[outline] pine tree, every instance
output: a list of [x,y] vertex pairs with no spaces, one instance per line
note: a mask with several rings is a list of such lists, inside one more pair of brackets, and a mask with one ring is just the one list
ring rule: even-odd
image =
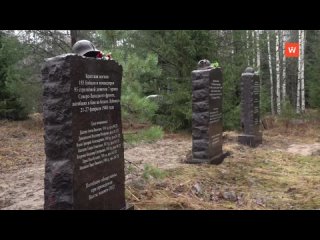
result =
[[19,60],[19,53],[17,49],[17,45],[18,43],[17,39],[8,36],[0,31],[0,119],[10,119],[17,120],[26,118],[26,113],[24,108],[19,98],[16,93],[12,92],[8,87],[8,80],[10,76],[10,70],[15,63]]

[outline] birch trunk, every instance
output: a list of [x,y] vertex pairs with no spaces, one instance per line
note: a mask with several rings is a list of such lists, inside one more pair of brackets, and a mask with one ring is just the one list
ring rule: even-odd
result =
[[247,65],[249,68],[250,64],[250,60],[249,45],[249,30],[246,30],[246,38],[247,42],[246,40],[247,55]]
[[305,92],[304,75],[304,64],[305,40],[305,30],[301,30],[301,69],[300,67],[301,73],[301,112],[304,112],[305,110]]
[[274,105],[274,98],[273,94],[274,90],[273,83],[273,77],[271,56],[270,41],[269,31],[267,29],[267,37],[268,53],[268,61],[269,65],[270,81],[270,94],[271,106],[271,110],[273,116],[275,114]]
[[[255,41],[256,39],[256,58],[257,66],[256,66],[258,73],[260,77],[260,93],[262,88],[262,83],[261,79],[262,80],[261,76],[260,65],[260,37],[259,30],[255,30],[256,37]],[[261,107],[262,101],[259,101],[259,106],[261,110]]]
[[286,65],[285,48],[286,38],[286,34],[285,30],[282,30],[282,46],[283,50],[282,73],[282,102],[284,103],[286,99]]
[[255,32],[256,31],[252,30],[252,53],[251,57],[252,57],[253,68],[257,67],[256,66],[255,51]]
[[[257,70],[259,73],[260,74],[261,74],[260,69],[260,45],[259,40],[260,42],[259,30],[256,30],[256,46],[257,56],[256,54],[257,60]],[[260,82],[261,84],[261,81]]]
[[276,94],[277,110],[277,114],[280,115],[281,113],[281,102],[280,81],[280,54],[279,47],[280,43],[279,30],[276,30]]
[[300,101],[301,101],[300,99],[301,83],[301,49],[301,30],[298,30],[299,45],[299,49],[298,66],[298,74],[297,87],[297,91],[296,108],[296,113],[300,113],[301,112]]

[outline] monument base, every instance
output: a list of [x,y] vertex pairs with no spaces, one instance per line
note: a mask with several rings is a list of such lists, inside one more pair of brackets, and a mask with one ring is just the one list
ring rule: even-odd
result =
[[225,154],[221,153],[220,155],[216,156],[213,157],[209,159],[205,159],[195,158],[193,157],[186,160],[186,163],[195,164],[199,164],[203,163],[210,164],[218,164],[222,163],[224,158],[225,158]]
[[240,144],[247,145],[251,147],[256,147],[260,144],[262,144],[262,133],[260,132],[255,135],[249,135],[243,134],[238,136],[238,141]]

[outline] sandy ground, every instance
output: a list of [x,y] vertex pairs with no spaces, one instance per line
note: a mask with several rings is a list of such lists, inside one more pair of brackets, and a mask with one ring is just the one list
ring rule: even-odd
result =
[[44,146],[44,141],[42,127],[42,120],[40,115],[37,115],[26,121],[11,122],[7,121],[0,121],[0,209],[42,209],[43,202],[44,176],[44,163],[45,159]]
[[[275,154],[271,158],[275,159],[274,169],[278,169],[287,165],[285,158],[279,165],[277,161],[277,156],[283,156],[289,160],[291,155],[283,154],[279,152],[287,151],[288,147],[295,143],[299,149],[300,144],[315,144],[316,135],[309,139],[298,138],[294,134],[290,137],[284,138],[276,131],[264,135],[264,144],[260,148],[264,155],[256,150],[240,146],[236,142],[236,138],[237,134],[233,132],[224,133],[224,138],[226,142],[224,145],[224,151],[233,150],[233,155],[225,161],[221,167],[209,166],[200,166],[188,165],[183,162],[186,156],[190,152],[191,146],[191,137],[186,135],[181,135],[175,134],[165,135],[165,138],[154,143],[145,143],[125,150],[126,176],[127,184],[140,177],[143,172],[144,167],[149,164],[157,168],[169,170],[182,169],[181,171],[191,175],[200,181],[194,185],[193,182],[191,191],[199,192],[200,187],[205,185],[201,185],[201,177],[210,172],[211,181],[216,181],[214,176],[219,176],[220,181],[224,175],[227,180],[220,186],[233,185],[234,177],[227,173],[234,171],[240,171],[247,166],[251,168],[254,166],[249,164],[264,164],[259,167],[255,166],[256,173],[262,173],[250,183],[251,179],[246,179],[243,183],[239,181],[239,186],[244,184],[259,185],[259,180],[268,171],[276,171],[267,168],[271,161],[263,158],[269,154]],[[21,124],[0,122],[0,209],[5,210],[24,209],[28,210],[43,209],[44,175],[44,164],[45,160],[43,139],[43,135],[42,131],[35,131],[28,127],[28,123]],[[168,186],[172,181],[176,181],[172,187],[178,192],[183,192],[183,187],[190,183],[184,185],[179,183],[181,174],[176,178],[168,179],[163,186]],[[317,173],[313,171],[310,177],[301,175],[301,179],[306,181],[313,180],[313,187],[320,191],[320,187],[316,178]],[[216,199],[223,198],[232,200],[234,197],[232,192],[225,192],[219,193],[222,197],[212,195],[209,199]],[[144,209],[144,204],[148,204],[149,200],[143,201],[143,197],[139,196],[135,193],[134,197],[140,205],[140,209]],[[269,172],[266,181],[272,176],[276,178],[283,177],[278,174]],[[260,161],[246,159],[249,155],[253,155]],[[293,190],[286,185],[284,188],[290,195]],[[130,166],[139,171],[127,171]],[[283,168],[288,172],[293,170],[287,168]],[[302,165],[297,165],[297,169],[301,168]],[[304,160],[301,158],[297,164]],[[194,198],[202,200],[195,195]],[[317,194],[314,198],[318,201]],[[317,201],[314,206],[319,206]],[[156,187],[162,185],[157,183]],[[235,166],[234,161],[238,161]],[[195,170],[200,172],[190,172]],[[129,185],[128,190],[132,190]],[[260,191],[264,191],[263,186]]]
[[0,175],[0,208],[10,210],[18,210],[23,209],[32,210],[43,209],[44,174],[44,163],[39,165],[33,165],[26,168],[21,169],[17,171],[11,171],[7,173]]
[[[0,209],[5,210],[17,210],[24,209],[28,210],[43,209],[43,203],[44,199],[43,195],[44,189],[44,165],[45,159],[44,154],[39,153],[41,159],[35,164],[29,164],[25,163],[19,167],[15,166],[10,167],[5,171],[0,171]],[[191,138],[180,136],[172,134],[165,137],[165,139],[152,143],[147,143],[125,150],[126,166],[133,164],[138,167],[142,171],[136,171],[140,176],[146,163],[156,167],[167,168],[174,168],[181,164],[182,159],[191,148]],[[35,144],[43,147],[43,139],[40,134],[37,135],[38,141],[33,141],[30,145],[31,149],[34,149]],[[128,182],[137,175],[128,174],[127,177]],[[37,149],[37,151],[43,152],[43,149]],[[27,131],[25,135],[29,134]]]
[[166,169],[175,168],[182,164],[188,151],[191,150],[191,137],[184,136],[180,136],[176,134],[165,135],[165,138],[154,143],[144,144],[125,150],[125,159],[131,162],[133,162],[142,166],[149,164],[155,167],[160,168]]
[[[0,178],[0,209],[5,210],[19,210],[23,209],[30,210],[43,209],[43,203],[44,199],[43,195],[44,189],[44,161],[39,164],[34,164],[18,170],[12,170],[6,173],[1,173]],[[152,144],[145,144],[129,149],[125,151],[125,158],[141,167],[141,170],[145,164],[151,164],[155,166],[167,168],[173,168],[180,164],[181,156],[185,155],[191,146],[191,140],[185,139],[173,140],[175,139],[164,139]],[[126,179],[130,180],[130,175],[128,175]]]

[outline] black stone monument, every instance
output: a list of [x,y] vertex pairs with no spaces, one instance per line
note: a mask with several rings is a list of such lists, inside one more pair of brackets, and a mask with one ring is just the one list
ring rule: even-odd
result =
[[249,67],[242,73],[241,80],[241,127],[243,132],[238,138],[239,143],[253,147],[255,147],[262,143],[262,134],[260,131],[260,105],[259,107],[260,99],[260,78],[258,74],[254,73],[253,68]]
[[113,60],[104,60],[80,56],[72,54],[67,54],[51,58],[46,61],[42,69],[43,83],[43,103],[45,131],[45,145],[46,161],[45,170],[44,209],[126,209],[125,194],[124,154],[120,102],[122,67]]
[[192,158],[186,160],[187,163],[209,163],[218,164],[222,162],[224,158],[224,155],[222,151],[222,133],[223,129],[222,120],[222,97],[223,93],[222,91],[223,81],[221,68],[211,68],[209,60],[201,60],[198,65],[198,69],[193,71],[192,72]]

